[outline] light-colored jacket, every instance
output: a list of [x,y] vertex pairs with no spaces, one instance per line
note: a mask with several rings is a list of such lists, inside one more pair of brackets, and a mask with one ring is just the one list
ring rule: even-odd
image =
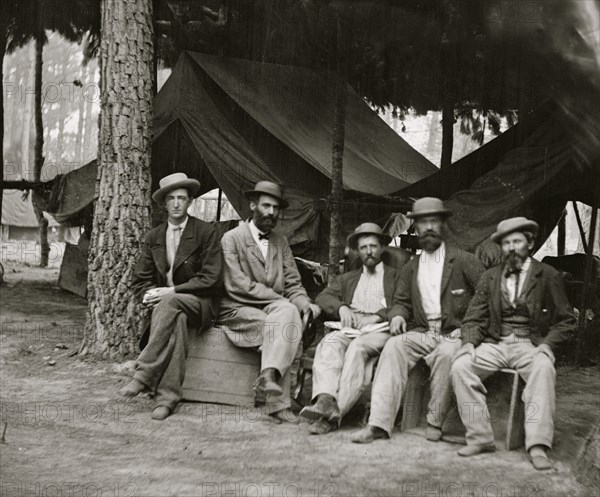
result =
[[308,307],[310,301],[304,288],[291,250],[285,237],[277,232],[271,232],[269,240],[269,248],[266,261],[252,235],[247,222],[243,222],[236,228],[228,232],[222,237],[221,244],[223,253],[224,269],[224,286],[226,294],[221,300],[221,309],[251,306],[261,308],[277,300],[284,298],[289,300],[301,311]]

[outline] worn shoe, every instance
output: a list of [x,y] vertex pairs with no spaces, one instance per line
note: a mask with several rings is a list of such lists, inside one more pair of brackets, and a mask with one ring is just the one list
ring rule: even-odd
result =
[[377,427],[370,425],[368,425],[362,429],[352,438],[352,442],[355,443],[365,444],[370,443],[377,439],[387,438],[387,433],[383,430]]
[[430,424],[427,425],[426,435],[426,439],[429,441],[437,442],[438,441],[442,438],[442,432],[441,428]]
[[299,418],[291,409],[287,408],[270,414],[272,417],[281,422],[294,424],[298,424]]
[[153,411],[151,415],[151,418],[155,420],[159,420],[161,421],[165,419],[170,416],[172,412],[170,408],[166,406],[160,405],[162,406],[157,406]]
[[263,370],[257,379],[253,386],[253,390],[254,390],[257,397],[265,397],[269,395],[277,396],[283,393],[282,387],[278,385],[275,374],[276,370],[273,368],[268,368]]
[[496,448],[494,444],[474,445],[467,445],[459,449],[457,453],[463,457],[470,457],[478,454],[495,452]]
[[552,465],[551,461],[546,454],[546,451],[539,444],[538,446],[533,446],[528,452],[529,457],[531,462],[533,466],[536,470],[547,470],[552,469]]
[[310,425],[308,430],[310,434],[320,435],[328,433],[336,429],[338,425],[331,423],[325,419],[321,418]]
[[134,378],[126,385],[119,390],[119,395],[126,397],[134,397],[143,392],[147,390],[147,386],[138,380]]
[[334,397],[328,394],[319,394],[315,403],[315,404],[303,408],[299,415],[310,420],[317,420],[324,419],[331,422],[338,423],[341,417],[339,407]]

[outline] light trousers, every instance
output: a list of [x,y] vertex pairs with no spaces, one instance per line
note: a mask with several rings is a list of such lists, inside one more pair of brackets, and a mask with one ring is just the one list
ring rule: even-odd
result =
[[313,379],[313,401],[319,394],[328,394],[334,397],[338,404],[342,417],[348,413],[356,403],[371,382],[375,362],[391,335],[386,332],[378,332],[363,334],[353,339],[348,337],[337,329],[327,334],[318,345],[315,354],[312,371]]
[[519,338],[512,334],[501,338],[498,344],[483,343],[476,348],[476,358],[474,363],[469,355],[460,356],[452,366],[452,380],[462,421],[466,429],[466,440],[468,445],[490,444],[495,442],[486,401],[487,390],[483,384],[483,380],[502,368],[515,369],[526,383],[522,397],[525,407],[525,434],[527,450],[535,445],[543,445],[551,449],[554,429],[555,395],[555,376],[554,359],[541,352],[528,338]]
[[409,331],[391,338],[386,344],[381,355],[373,383],[369,424],[383,429],[391,436],[406,387],[410,370],[415,366],[420,359],[424,358],[431,371],[430,378],[431,397],[428,405],[427,422],[440,428],[451,407],[452,397],[450,371],[453,355],[461,346],[461,339],[430,332]]

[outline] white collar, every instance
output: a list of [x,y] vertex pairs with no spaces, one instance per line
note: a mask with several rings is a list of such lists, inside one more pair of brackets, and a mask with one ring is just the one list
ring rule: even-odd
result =
[[[384,269],[384,265],[382,261],[380,261],[375,267],[375,274],[377,274],[382,273]],[[367,267],[363,265],[363,271],[361,272],[371,274],[373,273],[368,273]]]
[[170,230],[174,230],[176,228],[177,228],[181,227],[182,233],[186,226],[189,218],[189,216],[186,216],[185,220],[181,223],[179,225],[175,225],[173,224],[169,221],[167,222],[169,231]]
[[262,231],[258,229],[253,220],[250,220],[249,224],[248,222],[249,228],[254,238],[257,239],[259,234],[264,235],[268,233]]

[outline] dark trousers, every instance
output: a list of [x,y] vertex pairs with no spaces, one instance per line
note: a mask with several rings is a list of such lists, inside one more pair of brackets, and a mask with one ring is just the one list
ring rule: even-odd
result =
[[166,406],[173,410],[182,398],[182,387],[185,375],[185,366],[188,350],[189,328],[200,327],[203,321],[202,316],[203,308],[202,303],[203,299],[190,294],[172,294],[163,298],[152,311],[149,341],[137,360],[137,368],[134,378],[145,384],[154,393],[157,406]]

